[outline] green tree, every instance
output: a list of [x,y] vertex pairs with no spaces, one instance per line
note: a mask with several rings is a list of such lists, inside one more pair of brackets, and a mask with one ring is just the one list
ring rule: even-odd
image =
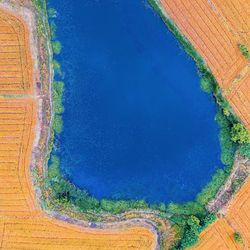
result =
[[235,124],[234,124],[231,130],[231,137],[232,141],[239,143],[239,144],[250,143],[250,134],[246,129],[241,123],[237,123]]
[[242,238],[239,232],[235,232],[234,234],[234,238],[235,242],[239,243],[240,244],[244,243],[243,242]]

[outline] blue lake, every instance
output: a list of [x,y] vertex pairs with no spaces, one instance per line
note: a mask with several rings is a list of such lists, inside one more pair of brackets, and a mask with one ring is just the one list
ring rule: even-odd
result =
[[155,12],[144,0],[50,0],[50,4],[58,11],[57,24],[57,37],[63,44],[63,52],[56,58],[61,62],[65,77],[65,97],[64,129],[59,139],[59,149],[58,153],[61,158],[61,167],[63,172],[71,182],[98,198],[144,199],[150,202],[182,202],[194,199],[196,195],[207,183],[217,168],[221,166],[218,127],[214,119],[216,108],[211,96],[207,95],[200,90],[198,73],[194,63],[186,54]]

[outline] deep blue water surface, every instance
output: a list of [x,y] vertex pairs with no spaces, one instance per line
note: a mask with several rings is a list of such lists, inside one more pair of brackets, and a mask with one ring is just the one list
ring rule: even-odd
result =
[[61,158],[63,171],[73,183],[82,188],[86,188],[90,193],[98,198],[106,198],[145,199],[151,202],[168,201],[183,202],[193,199],[211,177],[220,163],[220,151],[217,125],[214,120],[216,109],[211,96],[206,95],[200,90],[197,70],[192,60],[187,56],[171,33],[167,29],[159,17],[144,0],[50,0],[50,4],[58,10],[57,26],[57,36],[64,46],[62,53],[59,57],[65,74],[65,97],[64,130],[60,138],[60,147],[59,154]]

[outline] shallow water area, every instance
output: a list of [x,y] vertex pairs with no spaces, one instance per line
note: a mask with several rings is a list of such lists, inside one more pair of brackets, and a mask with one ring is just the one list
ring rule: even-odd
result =
[[61,159],[62,170],[74,184],[89,191],[94,197],[101,198],[144,199],[150,202],[182,202],[192,200],[210,179],[216,168],[221,166],[218,127],[214,119],[216,109],[211,96],[207,95],[200,90],[198,73],[194,63],[181,48],[179,44],[163,23],[160,18],[145,1],[139,0],[67,0],[61,1],[49,0],[50,6],[55,7],[58,12],[57,23],[57,36],[63,45],[63,52],[58,58],[65,72],[64,129],[59,139],[60,148],[58,153]]

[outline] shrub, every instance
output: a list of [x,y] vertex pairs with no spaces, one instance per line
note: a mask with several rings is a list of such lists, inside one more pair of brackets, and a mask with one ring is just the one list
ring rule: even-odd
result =
[[209,78],[205,77],[202,77],[201,82],[201,88],[204,92],[209,93],[209,94],[213,92],[214,88],[214,86],[212,82]]
[[244,243],[243,242],[242,238],[239,232],[235,232],[234,234],[234,238],[235,242],[239,243],[240,244]]
[[189,248],[193,246],[198,243],[199,239],[199,233],[198,233],[195,231],[191,229],[190,229],[185,232],[181,241],[181,249],[184,249]]
[[193,216],[190,216],[187,220],[187,227],[186,231],[185,231],[180,244],[181,248],[181,249],[185,249],[190,247],[194,245],[198,242],[199,238],[200,227],[200,221],[197,217]]
[[64,111],[63,103],[62,102],[63,98],[64,86],[64,82],[60,81],[55,81],[52,83],[53,95],[53,100],[54,110],[55,114],[62,114]]
[[212,214],[209,214],[204,218],[202,226],[202,230],[203,230],[209,226],[211,224],[215,222],[217,217],[216,216],[214,213],[210,213]]
[[53,53],[57,55],[61,53],[62,47],[61,43],[58,41],[53,41],[52,43],[52,47]]
[[238,123],[234,124],[231,130],[231,137],[232,141],[236,142],[240,144],[244,144],[245,143],[249,144],[250,142],[250,134],[246,129],[241,123]]
[[59,62],[57,60],[53,59],[52,63],[55,74],[57,74],[61,76],[62,75],[61,66]]
[[221,149],[221,160],[224,165],[228,166],[232,166],[232,165],[234,161],[235,146],[232,140],[231,139],[231,124],[229,120],[224,116],[221,109],[219,109],[216,115],[215,119],[217,122],[220,128],[219,137]]
[[53,122],[52,127],[56,134],[60,134],[62,132],[63,128],[63,120],[61,116],[57,114],[55,114],[53,118]]
[[242,44],[240,44],[238,45],[240,50],[242,54],[245,58],[250,59],[250,54],[248,48],[247,49],[246,45]]
[[246,144],[240,145],[239,150],[239,152],[243,155],[248,158],[250,158],[250,143]]

